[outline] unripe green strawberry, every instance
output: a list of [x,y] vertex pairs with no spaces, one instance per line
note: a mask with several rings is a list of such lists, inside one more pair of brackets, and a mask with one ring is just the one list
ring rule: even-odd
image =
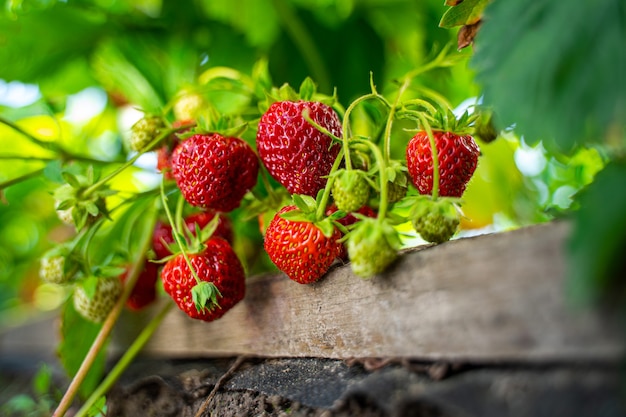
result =
[[381,223],[378,219],[368,218],[364,218],[356,224],[348,234],[346,245],[353,273],[363,278],[369,278],[381,273],[398,257],[398,253],[397,248],[399,244],[399,240],[396,232],[391,225],[386,222]]
[[66,244],[60,244],[44,253],[40,261],[39,277],[46,282],[57,284],[64,284],[70,281],[78,269],[76,259],[71,257],[71,248]]
[[460,222],[460,216],[453,203],[447,199],[439,199],[434,201],[428,197],[419,199],[410,214],[412,224],[414,228],[424,240],[434,243],[442,243],[449,240],[457,232]]
[[397,172],[394,180],[387,183],[387,187],[388,203],[392,204],[397,202],[403,199],[406,195],[408,188],[408,177],[406,173],[402,171]]
[[196,120],[207,106],[207,102],[203,96],[194,92],[185,92],[174,102],[173,110],[176,120]]
[[47,282],[57,284],[62,284],[67,282],[69,278],[65,273],[65,263],[66,257],[60,254],[55,254],[48,252],[41,258],[40,263],[39,275],[41,279]]
[[89,279],[96,279],[95,287],[93,294],[89,294],[84,285],[77,285],[73,295],[73,301],[76,311],[87,320],[97,323],[103,322],[112,309],[122,293],[122,283],[118,277],[101,277],[97,279],[93,277]]
[[356,211],[368,203],[370,192],[370,186],[365,176],[365,172],[357,170],[342,170],[337,171],[337,176],[332,186],[332,192],[335,204],[338,209],[349,213]]
[[129,140],[129,145],[130,149],[137,152],[141,151],[160,134],[161,130],[165,127],[163,120],[157,116],[146,116],[134,124],[131,128],[131,132]]

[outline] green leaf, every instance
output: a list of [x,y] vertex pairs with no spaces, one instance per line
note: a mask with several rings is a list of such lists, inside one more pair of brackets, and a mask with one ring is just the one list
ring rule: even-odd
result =
[[106,398],[105,396],[102,396],[91,406],[87,412],[87,416],[90,417],[99,417],[106,416],[107,413]]
[[34,377],[33,382],[33,388],[35,392],[38,396],[43,396],[48,394],[51,386],[52,372],[50,368],[47,364],[42,364],[42,365]]
[[302,100],[306,101],[310,101],[313,97],[316,92],[316,85],[310,77],[306,77],[302,83],[299,89],[299,95]]
[[574,215],[574,228],[568,246],[567,266],[569,279],[567,289],[572,301],[576,303],[586,303],[604,300],[621,302],[623,308],[626,301],[626,286],[623,279],[626,266],[624,262],[624,253],[626,249],[626,193],[620,192],[626,183],[626,162],[622,160],[610,163],[596,175],[595,181],[579,194],[577,198],[580,208]]
[[548,149],[569,152],[579,145],[611,141],[611,132],[623,129],[626,122],[626,48],[624,48],[626,13],[622,0],[528,2],[517,0],[492,2],[485,10],[486,17],[475,41],[476,52],[470,63],[476,71],[476,79],[484,88],[484,104],[492,107],[502,124],[499,129],[515,125],[515,129],[530,145],[542,140]]
[[440,27],[447,28],[451,28],[457,26],[470,25],[475,23],[480,20],[484,10],[490,0],[464,0],[461,4],[454,5],[445,12],[439,24]]
[[74,188],[80,188],[81,186],[81,182],[78,177],[74,175],[71,173],[65,171],[61,173],[62,177],[68,184]]
[[89,299],[93,298],[96,292],[98,280],[98,277],[94,276],[90,276],[82,280],[80,284],[84,290]]

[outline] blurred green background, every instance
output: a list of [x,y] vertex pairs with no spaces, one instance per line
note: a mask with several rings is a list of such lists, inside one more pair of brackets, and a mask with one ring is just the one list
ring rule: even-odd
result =
[[[197,85],[199,78],[225,66],[252,77],[259,64],[266,61],[273,85],[298,85],[310,75],[323,93],[332,94],[334,88],[343,107],[369,90],[370,71],[379,91],[393,99],[397,87],[395,80],[429,60],[447,44],[456,45],[458,28],[443,28],[438,25],[447,8],[443,0],[199,0],[182,2],[171,0],[3,0],[0,9],[0,117],[43,140],[56,142],[74,154],[102,162],[127,160],[129,154],[123,139],[143,111],[160,111],[180,92]],[[477,170],[464,198],[463,236],[510,229],[552,220],[580,207],[573,196],[591,182],[607,163],[624,159],[624,4],[615,0],[566,6],[544,2],[507,1],[489,7],[475,46],[456,52],[458,63],[452,67],[431,71],[415,81],[445,96],[455,106],[464,107],[480,99],[496,108],[502,134],[492,143],[479,143],[483,153]],[[38,280],[38,259],[42,252],[74,233],[57,219],[51,192],[57,185],[43,174],[57,154],[34,144],[5,123],[0,126],[0,325],[15,325],[38,312],[56,309],[65,298],[64,290]],[[132,194],[155,187],[159,180],[149,155],[110,184],[115,189]],[[607,217],[612,240],[602,248],[607,265],[625,244],[623,222]],[[236,101],[237,92],[228,87],[211,92],[224,111],[236,111],[250,103]],[[599,270],[597,265],[583,265],[578,292],[587,293],[600,278],[590,276]],[[616,178],[625,170],[615,169],[612,202],[623,205],[626,183]],[[411,133],[394,130],[394,156],[400,157]],[[246,228],[240,232],[252,243],[240,242],[239,250],[250,251],[250,245],[260,248],[260,237]],[[583,228],[578,241],[592,245],[597,236]],[[588,251],[584,243],[571,245],[579,261]],[[563,30],[563,20],[567,15],[581,30]],[[579,222],[597,218],[597,213],[581,211]],[[252,141],[255,132],[249,130],[245,139]]]

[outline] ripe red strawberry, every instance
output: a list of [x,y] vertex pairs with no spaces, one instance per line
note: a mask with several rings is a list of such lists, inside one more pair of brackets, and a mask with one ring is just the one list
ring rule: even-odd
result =
[[272,262],[291,279],[302,284],[307,284],[316,281],[326,273],[335,259],[340,253],[342,246],[337,240],[341,238],[341,234],[339,230],[333,227],[331,235],[327,237],[320,228],[311,222],[286,219],[279,215],[296,209],[296,206],[285,206],[274,217],[267,228],[264,239],[264,247]]
[[[217,213],[219,217],[217,227],[213,235],[222,237],[232,244],[234,238],[231,220],[223,214],[218,213],[214,211],[204,211],[190,215],[183,220],[188,230],[195,236],[196,230],[196,223],[201,230],[210,223]],[[157,259],[162,259],[172,254],[168,247],[174,243],[174,238],[172,235],[172,227],[166,222],[158,221],[153,232],[152,242],[152,246]]]
[[[439,196],[461,197],[476,168],[480,150],[471,135],[459,135],[445,131],[433,131],[438,154],[439,168]],[[410,140],[406,150],[407,168],[413,183],[421,194],[428,195],[432,194],[433,178],[433,162],[430,142],[426,131],[420,131]]]
[[[147,260],[144,265],[143,269],[138,277],[134,287],[126,302],[126,306],[130,309],[135,311],[140,310],[147,306],[156,300],[157,294],[156,289],[156,285],[159,275],[159,266],[156,264]],[[124,273],[119,277],[122,283],[126,282],[130,268],[129,266]]]
[[280,101],[272,104],[262,116],[258,125],[256,143],[260,158],[270,174],[292,194],[303,194],[315,197],[318,191],[325,187],[328,175],[340,149],[340,144],[332,144],[331,138],[319,131],[302,116],[302,111],[308,108],[310,118],[339,138],[342,134],[340,118],[331,107],[322,103],[309,101]]
[[[179,254],[165,263],[161,273],[161,278],[166,291],[182,311],[192,318],[207,321],[212,321],[221,317],[235,305],[245,297],[245,274],[242,264],[228,242],[221,237],[215,236],[205,242],[206,248],[198,253],[189,253],[188,257],[201,283],[197,282],[188,265],[183,255]],[[194,287],[207,289],[211,294],[207,297],[208,305],[198,307],[195,301]]]
[[177,146],[173,153],[171,162],[173,175],[180,190],[186,200],[194,206],[226,212],[231,211],[239,206],[245,194],[256,184],[259,165],[257,156],[249,145],[241,139],[232,137],[225,137],[216,133],[211,134],[195,134]]

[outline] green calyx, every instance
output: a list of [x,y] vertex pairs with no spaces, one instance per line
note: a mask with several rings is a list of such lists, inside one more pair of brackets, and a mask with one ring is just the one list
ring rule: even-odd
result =
[[205,281],[201,281],[194,286],[191,291],[193,302],[198,312],[210,312],[217,308],[220,308],[217,298],[222,296],[218,288],[213,283]]
[[354,274],[362,278],[370,278],[385,271],[389,265],[397,259],[398,255],[398,249],[401,243],[397,232],[394,228],[390,221],[386,219],[382,222],[377,219],[367,218],[363,218],[361,221],[357,222],[346,236],[346,244],[349,257],[351,261],[351,267]]
[[338,113],[343,114],[344,110],[340,107],[335,90],[332,96],[325,95],[317,92],[317,87],[312,78],[308,77],[302,82],[297,93],[293,87],[286,83],[278,88],[274,87],[269,91],[265,92],[266,98],[259,103],[259,109],[263,114],[274,102],[289,101],[295,102],[300,101],[313,101],[322,103],[334,108]]
[[458,230],[460,222],[460,216],[453,199],[445,198],[440,198],[436,200],[432,200],[429,196],[422,196],[417,198],[410,211],[409,217],[414,228],[420,235],[425,240],[432,243],[442,243],[451,239]]
[[214,106],[207,104],[202,112],[196,119],[196,125],[192,126],[183,133],[177,135],[182,140],[198,134],[207,135],[216,133],[222,136],[240,138],[248,128],[248,124],[242,120],[239,116],[221,114]]
[[67,172],[63,172],[62,176],[67,183],[56,189],[54,193],[54,198],[57,202],[56,209],[59,213],[59,217],[63,220],[68,223],[74,224],[77,230],[81,230],[86,226],[92,224],[101,217],[109,218],[109,213],[106,206],[105,198],[116,193],[105,185],[102,185],[97,188],[92,187],[97,181],[91,168],[89,168],[86,175],[77,175]]
[[306,195],[301,195],[295,194],[291,196],[296,207],[296,209],[281,213],[280,217],[290,221],[311,223],[321,230],[324,236],[328,238],[332,237],[338,225],[335,221],[347,214],[342,211],[337,211],[331,215],[319,217],[320,200],[322,200],[323,190],[320,190],[316,199]]

